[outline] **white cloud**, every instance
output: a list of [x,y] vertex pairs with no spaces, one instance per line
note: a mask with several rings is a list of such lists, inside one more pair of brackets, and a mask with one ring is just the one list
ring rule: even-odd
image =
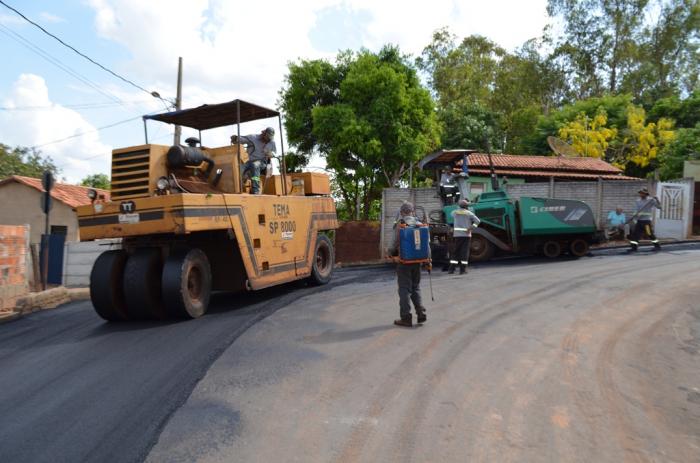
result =
[[8,98],[3,102],[3,106],[10,108],[17,107],[46,107],[46,109],[30,111],[0,111],[0,140],[9,145],[32,146],[40,145],[80,133],[87,134],[58,143],[46,145],[39,148],[44,155],[51,156],[55,163],[61,167],[63,176],[70,182],[77,182],[87,174],[100,172],[109,173],[111,147],[101,141],[98,132],[94,132],[95,127],[89,123],[77,112],[51,102],[47,85],[42,77],[32,74],[22,74],[15,82]]
[[40,16],[44,22],[49,23],[60,23],[65,21],[65,19],[61,17],[45,11],[40,13]]

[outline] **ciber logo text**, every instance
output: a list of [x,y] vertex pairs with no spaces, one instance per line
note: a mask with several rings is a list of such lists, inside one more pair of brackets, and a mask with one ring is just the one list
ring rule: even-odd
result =
[[531,206],[530,209],[531,209],[531,213],[548,212],[558,212],[565,211],[567,207],[563,206],[543,206],[539,207],[535,206]]

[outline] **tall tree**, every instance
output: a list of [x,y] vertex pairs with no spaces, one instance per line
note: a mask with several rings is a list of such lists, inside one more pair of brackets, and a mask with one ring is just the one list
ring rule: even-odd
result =
[[334,182],[346,208],[355,211],[356,218],[370,218],[373,202],[379,198],[383,187],[396,185],[404,178],[415,162],[439,144],[439,127],[430,93],[421,85],[415,69],[397,47],[386,46],[377,54],[364,50],[358,53],[343,52],[337,57],[335,65],[322,60],[306,61],[290,64],[284,87],[281,92],[281,106],[287,115],[286,123],[289,142],[299,153],[307,156],[318,153],[325,158],[328,168],[334,172]]
[[699,46],[700,36],[700,0],[660,0],[649,5],[656,10],[651,19],[644,27],[643,32],[638,40],[637,54],[629,72],[623,79],[623,91],[632,93],[648,110],[657,99],[677,96],[683,93],[689,93],[698,88],[700,64]]
[[31,148],[21,147],[10,148],[9,146],[0,143],[0,179],[13,175],[17,175],[40,178],[44,171],[50,171],[57,177],[61,170],[56,166],[50,157],[44,157],[41,152]]
[[572,85],[577,91],[577,98],[600,96],[606,92],[613,94],[617,92],[623,73],[631,64],[636,52],[636,42],[641,35],[643,23],[643,12],[649,0],[549,0],[547,9],[550,16],[561,19],[564,24],[564,34],[559,38],[554,54],[561,59],[571,71],[573,79]]

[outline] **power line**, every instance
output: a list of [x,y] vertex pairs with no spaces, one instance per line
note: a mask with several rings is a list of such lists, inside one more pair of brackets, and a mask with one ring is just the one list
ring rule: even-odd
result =
[[141,86],[126,78],[120,75],[103,65],[81,52],[44,28],[42,26],[31,20],[19,11],[1,0],[0,3],[1,4],[21,17],[26,21],[39,29],[44,33],[54,39],[80,56],[117,78],[134,87],[155,97],[165,101],[158,93],[154,91],[152,92],[147,90]]
[[132,118],[113,123],[108,125],[97,128],[83,132],[80,132],[64,138],[55,140],[45,143],[33,146],[29,149],[35,149],[43,147],[49,145],[58,143],[82,136],[87,134],[96,132],[119,125],[136,120],[142,119],[142,116],[138,116]]
[[121,102],[121,99],[115,95],[107,91],[102,89],[96,84],[66,65],[62,63],[48,53],[19,34],[0,24],[0,32],[1,32],[18,43],[46,60],[52,64],[78,80],[91,87],[108,98],[116,102]]
[[123,106],[129,104],[137,104],[148,103],[148,100],[141,100],[123,101],[119,102],[97,102],[89,103],[67,104],[56,103],[48,105],[28,106],[0,107],[0,111],[33,111],[54,109],[59,107],[73,109],[100,109],[117,106]]

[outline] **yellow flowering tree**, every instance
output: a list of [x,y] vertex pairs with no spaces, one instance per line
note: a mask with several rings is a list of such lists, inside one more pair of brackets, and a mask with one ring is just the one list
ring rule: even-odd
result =
[[600,107],[594,117],[590,118],[583,112],[579,113],[576,117],[558,130],[559,137],[570,143],[575,151],[581,156],[588,157],[603,158],[611,141],[615,139],[617,135],[617,129],[606,127],[607,123],[607,112]]
[[675,134],[673,127],[673,121],[666,118],[660,118],[656,123],[652,122],[646,123],[646,115],[645,110],[641,107],[629,105],[627,115],[627,127],[623,133],[620,150],[622,159],[627,162],[631,162],[642,168],[647,167],[658,155],[662,147],[674,140]]

